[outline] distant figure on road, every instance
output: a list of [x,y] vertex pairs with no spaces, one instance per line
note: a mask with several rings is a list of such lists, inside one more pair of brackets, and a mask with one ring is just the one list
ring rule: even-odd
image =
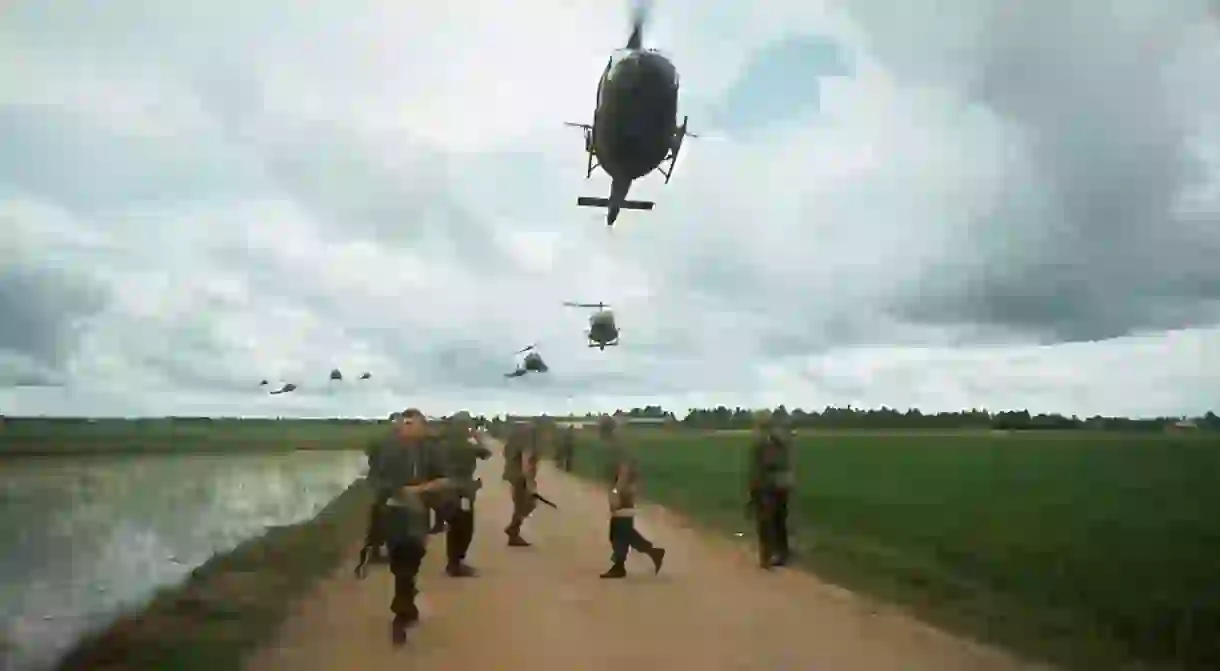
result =
[[505,529],[509,547],[527,547],[532,545],[521,537],[521,526],[538,505],[533,495],[537,490],[536,479],[539,456],[538,443],[538,428],[530,424],[523,423],[512,428],[504,447],[505,464],[502,478],[511,485],[513,508],[512,520]]
[[639,480],[638,465],[635,459],[621,442],[617,429],[617,420],[609,416],[603,416],[599,423],[599,436],[605,445],[608,459],[605,471],[605,478],[610,488],[609,501],[610,515],[609,536],[612,552],[612,566],[599,577],[609,579],[626,577],[626,561],[631,548],[651,557],[656,574],[661,570],[666,551],[650,542],[635,528],[634,519]]
[[755,520],[759,546],[759,565],[765,569],[786,565],[790,559],[790,548],[787,522],[789,495],[793,482],[793,477],[789,441],[775,424],[769,412],[763,411],[755,415],[755,433],[749,453],[747,466],[749,503]]
[[394,596],[390,607],[394,616],[391,628],[392,641],[396,646],[405,643],[407,628],[418,622],[420,614],[414,599],[418,593],[416,582],[421,563],[425,555],[429,528],[429,515],[425,497],[442,493],[449,487],[446,456],[439,444],[429,438],[426,417],[417,409],[412,408],[403,412],[396,425],[396,435],[382,449],[369,478],[377,501],[385,501],[385,509],[380,519],[381,531],[389,547],[390,567],[394,577]]
[[477,573],[464,562],[473,537],[475,522],[474,502],[483,481],[474,477],[478,461],[491,458],[491,451],[478,442],[470,415],[463,411],[451,418],[446,437],[449,476],[453,482],[451,505],[447,518],[448,527],[446,542],[447,558],[446,573],[453,577],[473,577]]
[[556,465],[565,472],[571,472],[572,468],[572,464],[575,448],[575,428],[570,425],[565,428],[556,445],[555,456]]

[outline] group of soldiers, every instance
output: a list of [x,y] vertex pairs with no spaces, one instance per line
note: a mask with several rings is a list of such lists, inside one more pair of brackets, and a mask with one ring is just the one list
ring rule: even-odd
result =
[[[393,431],[369,445],[369,482],[374,492],[367,534],[355,574],[363,579],[368,563],[379,558],[379,548],[385,545],[389,567],[394,577],[391,638],[396,646],[405,642],[408,629],[419,621],[417,578],[430,535],[446,534],[446,575],[457,578],[477,576],[477,572],[465,562],[475,529],[475,500],[483,482],[475,476],[477,462],[493,456],[478,438],[470,415],[460,412],[437,430],[418,409],[411,408],[391,416]],[[662,570],[666,551],[648,540],[636,529],[634,520],[640,481],[638,462],[619,438],[617,419],[607,416],[599,420],[598,429],[606,460],[602,475],[609,491],[609,536],[612,566],[599,577],[608,579],[625,578],[628,553],[633,549],[649,557],[657,574]],[[767,421],[751,452],[749,495],[751,513],[757,521],[761,565],[766,568],[783,565],[789,560],[786,517],[791,473],[787,440],[770,429]],[[537,491],[537,471],[543,452],[553,436],[548,426],[526,423],[513,426],[504,446],[503,480],[511,487],[513,511],[505,531],[508,547],[530,547],[522,535],[522,527],[539,502],[554,505]],[[571,427],[560,434],[552,454],[559,469],[571,471],[576,443]]]

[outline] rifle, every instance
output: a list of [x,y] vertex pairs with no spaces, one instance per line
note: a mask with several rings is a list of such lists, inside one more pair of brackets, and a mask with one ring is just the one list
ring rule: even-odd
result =
[[558,506],[554,503],[542,495],[535,492],[531,496],[536,500],[554,509],[558,510]]

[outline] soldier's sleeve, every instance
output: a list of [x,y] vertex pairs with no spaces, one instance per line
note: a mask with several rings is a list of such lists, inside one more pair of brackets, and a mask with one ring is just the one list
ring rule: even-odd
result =
[[425,481],[431,481],[449,477],[452,460],[450,457],[449,450],[445,449],[445,445],[438,441],[427,443],[425,447],[427,453]]

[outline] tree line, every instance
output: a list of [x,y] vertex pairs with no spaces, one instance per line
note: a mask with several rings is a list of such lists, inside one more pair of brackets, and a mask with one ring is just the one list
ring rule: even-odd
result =
[[[1007,430],[1084,430],[1161,431],[1172,428],[1220,431],[1220,419],[1214,411],[1195,418],[1168,417],[1134,418],[1097,415],[1085,418],[1074,415],[1035,413],[1025,410],[991,412],[982,408],[951,412],[925,413],[916,408],[901,411],[887,407],[868,409],[828,406],[820,410],[791,409],[781,405],[771,410],[774,419],[793,428],[860,429],[982,429]],[[665,419],[690,428],[717,429],[749,428],[752,423],[755,409],[721,406],[703,409],[690,409],[681,420],[661,406],[651,405],[615,412],[629,418]],[[583,417],[591,420],[596,414],[588,413]]]

